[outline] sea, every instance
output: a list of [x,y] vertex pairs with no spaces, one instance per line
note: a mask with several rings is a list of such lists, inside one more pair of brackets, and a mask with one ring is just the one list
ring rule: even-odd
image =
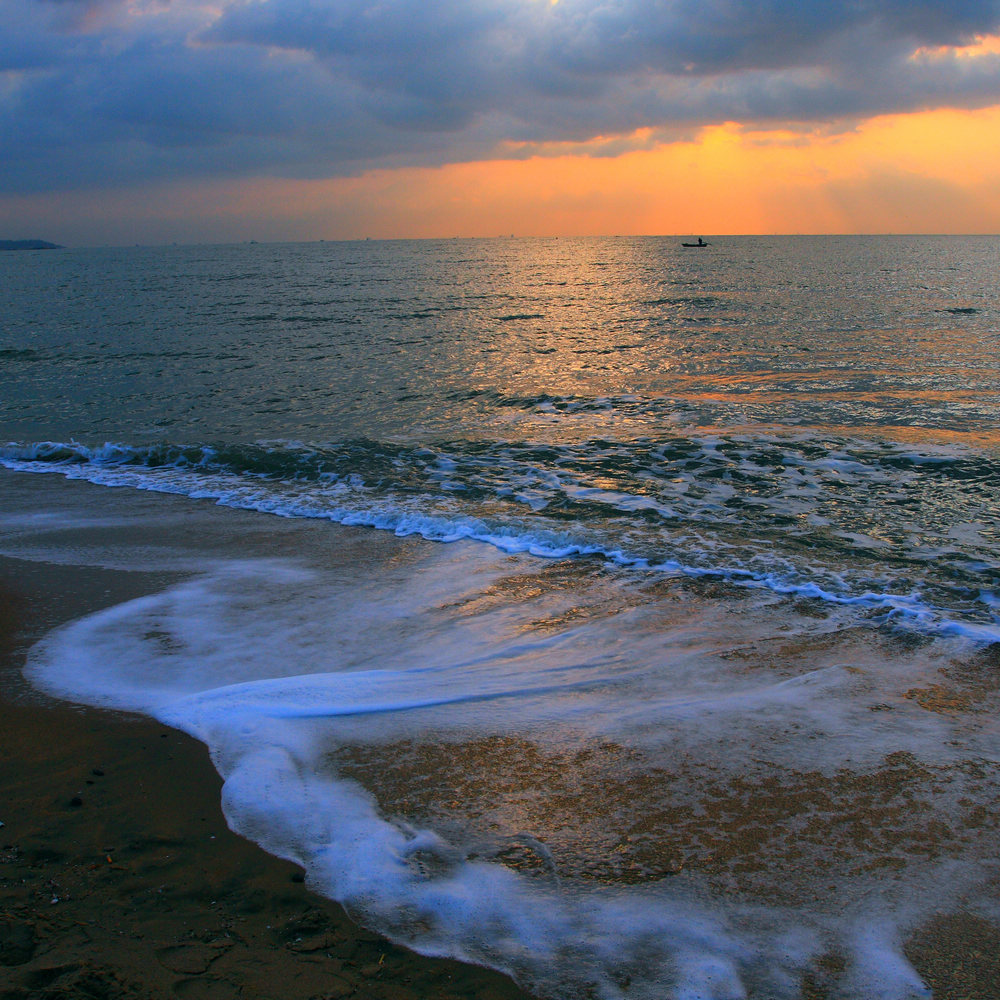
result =
[[810,996],[907,1000],[931,996],[908,940],[942,913],[1000,919],[1000,237],[708,237],[709,247],[688,250],[679,237],[377,241],[75,249],[5,253],[0,262],[0,554],[23,560],[164,574],[160,587],[57,628],[32,648],[25,674],[32,685],[63,700],[145,714],[204,740],[224,781],[222,806],[231,828],[302,867],[312,890],[341,902],[358,921],[420,952],[494,966],[542,998],[618,1000],[779,1000]]

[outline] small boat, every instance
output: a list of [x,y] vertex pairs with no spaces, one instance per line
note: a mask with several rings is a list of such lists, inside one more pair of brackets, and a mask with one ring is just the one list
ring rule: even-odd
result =
[[710,245],[708,242],[704,241],[702,237],[699,237],[696,243],[683,242],[681,247],[694,248],[706,247]]

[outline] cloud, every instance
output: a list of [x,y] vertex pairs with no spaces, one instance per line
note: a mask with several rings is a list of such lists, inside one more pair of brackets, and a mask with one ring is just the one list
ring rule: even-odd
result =
[[425,165],[474,159],[517,146],[525,156],[535,144],[619,142],[730,121],[752,124],[798,123],[809,126],[937,107],[980,107],[1000,103],[1000,53],[986,49],[974,58],[962,57],[962,47],[1000,31],[1000,2],[905,0],[558,0],[204,0],[0,0],[0,150],[4,163],[0,184],[7,192],[111,186],[160,178],[269,175],[305,178],[348,175],[375,166]]

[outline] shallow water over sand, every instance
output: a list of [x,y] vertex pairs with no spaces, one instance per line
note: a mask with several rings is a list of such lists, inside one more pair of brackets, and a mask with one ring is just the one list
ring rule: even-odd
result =
[[34,650],[30,677],[65,698],[144,711],[206,740],[225,778],[224,807],[233,827],[306,868],[310,886],[344,901],[363,921],[418,948],[496,965],[544,995],[647,996],[800,996],[804,983],[826,983],[836,996],[919,996],[922,988],[899,949],[907,933],[939,911],[966,909],[995,916],[998,797],[996,652],[961,637],[915,637],[828,604],[588,563],[505,555],[469,542],[448,546],[117,491],[99,494],[84,484],[6,475],[3,552],[17,557],[184,571],[188,581],[65,627]]

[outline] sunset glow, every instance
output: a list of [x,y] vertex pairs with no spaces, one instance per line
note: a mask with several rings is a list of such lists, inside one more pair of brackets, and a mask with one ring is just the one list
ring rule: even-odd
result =
[[594,0],[504,0],[420,10],[410,3],[299,5],[293,0],[230,2],[36,4],[6,0],[16,28],[0,62],[0,107],[6,121],[0,219],[8,237],[47,235],[68,243],[608,233],[1000,232],[1000,27],[990,10],[918,4],[910,12],[872,12],[864,5],[832,5],[813,17],[782,1],[762,11],[735,4],[716,9],[688,0],[647,11],[623,1],[602,5]]
[[369,171],[357,177],[316,180],[249,179],[235,182],[171,183],[120,192],[104,192],[85,198],[34,196],[21,198],[16,211],[38,220],[47,232],[60,225],[101,233],[101,242],[143,242],[147,230],[179,242],[189,238],[191,215],[219,240],[461,236],[702,233],[1000,232],[1000,157],[996,156],[1000,106],[978,111],[947,110],[876,118],[835,135],[745,128],[733,122],[705,129],[694,138],[605,157],[573,152],[452,164],[440,167]]
[[970,44],[957,46],[922,47],[915,51],[911,57],[915,61],[925,58],[949,59],[947,58],[974,59],[992,55],[1000,55],[1000,36],[977,36]]

